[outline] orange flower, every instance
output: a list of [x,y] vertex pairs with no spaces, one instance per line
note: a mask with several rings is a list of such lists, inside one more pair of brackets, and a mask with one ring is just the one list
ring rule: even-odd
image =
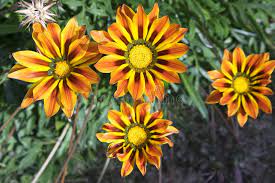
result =
[[272,113],[272,108],[270,100],[264,95],[271,95],[273,94],[272,90],[265,86],[271,82],[270,78],[275,66],[275,61],[269,61],[269,53],[259,54],[252,54],[246,57],[242,49],[237,47],[232,54],[227,50],[225,50],[221,65],[221,70],[208,71],[210,78],[215,81],[211,85],[216,89],[207,97],[207,103],[211,104],[218,103],[218,102],[222,105],[227,105],[228,109],[228,116],[230,117],[237,113],[237,119],[240,125],[240,126],[244,126],[249,116],[256,119],[258,115],[259,109],[267,113]]
[[109,26],[108,32],[102,31],[91,31],[91,35],[96,42],[100,43],[99,50],[102,54],[106,54],[95,66],[100,72],[107,73],[111,73],[110,84],[117,84],[117,89],[115,93],[115,97],[120,97],[124,95],[129,91],[132,97],[136,100],[141,98],[145,94],[152,102],[155,98],[155,96],[160,100],[162,100],[164,96],[164,85],[163,81],[170,83],[179,83],[180,81],[178,74],[186,71],[186,67],[181,61],[177,60],[188,51],[188,46],[182,43],[177,43],[182,40],[187,30],[186,28],[182,28],[177,24],[170,24],[168,16],[166,16],[159,18],[159,8],[157,2],[149,14],[145,14],[143,7],[139,4],[136,14],[132,9],[125,5],[123,5],[117,9],[116,22]]
[[130,174],[134,168],[134,164],[136,164],[141,173],[145,176],[147,162],[159,168],[160,166],[160,159],[162,155],[161,145],[168,143],[171,148],[174,144],[166,137],[174,133],[178,133],[178,131],[175,127],[171,126],[172,122],[168,120],[162,119],[163,113],[159,111],[150,114],[150,103],[140,103],[134,108],[126,103],[121,103],[120,112],[115,110],[109,111],[108,116],[110,123],[105,123],[102,128],[107,133],[97,133],[97,138],[102,142],[111,143],[108,147],[107,154],[108,158],[113,158],[117,157],[122,163],[121,176],[126,176]]
[[100,55],[97,48],[97,44],[89,41],[89,37],[85,35],[85,26],[79,26],[75,18],[72,18],[67,24],[65,28],[61,31],[59,25],[55,23],[48,24],[47,29],[43,28],[41,24],[37,23],[33,24],[33,31],[32,35],[37,47],[38,52],[30,51],[20,51],[13,53],[13,57],[18,62],[10,71],[8,77],[28,82],[33,83],[27,93],[21,105],[22,108],[27,107],[37,100],[44,100],[44,107],[46,115],[50,117],[54,115],[59,111],[60,107],[69,119],[72,115],[76,102],[78,92],[87,97],[91,89],[91,84],[97,83],[99,79],[98,75],[88,66],[99,60]]

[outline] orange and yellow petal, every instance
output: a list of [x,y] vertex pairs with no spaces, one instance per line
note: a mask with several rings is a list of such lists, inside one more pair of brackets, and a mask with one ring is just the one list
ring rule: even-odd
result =
[[36,52],[32,51],[20,51],[13,53],[13,56],[16,61],[20,64],[26,67],[31,68],[34,70],[39,71],[48,71],[49,69],[49,64],[51,61],[50,59]]
[[58,90],[56,87],[56,90],[55,88],[49,97],[44,99],[44,109],[47,117],[51,117],[57,113],[59,111],[60,107],[59,103],[58,102]]

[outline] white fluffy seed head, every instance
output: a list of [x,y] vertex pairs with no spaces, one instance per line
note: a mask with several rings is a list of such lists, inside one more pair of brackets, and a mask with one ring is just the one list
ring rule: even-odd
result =
[[36,23],[36,22],[41,24],[44,27],[46,27],[47,22],[55,22],[54,18],[56,15],[50,11],[50,8],[56,3],[53,3],[47,4],[46,0],[33,0],[30,2],[22,1],[18,3],[19,5],[22,9],[15,11],[18,13],[24,16],[24,18],[20,25],[29,27],[31,24]]

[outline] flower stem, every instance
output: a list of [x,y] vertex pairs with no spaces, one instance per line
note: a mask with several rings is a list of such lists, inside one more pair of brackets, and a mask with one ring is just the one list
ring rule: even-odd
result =
[[12,114],[8,120],[1,126],[0,131],[1,132],[5,129],[12,120],[16,115],[19,111],[20,113],[21,107],[18,107]]
[[37,173],[32,181],[32,183],[36,183],[48,165],[58,149],[62,142],[69,129],[70,125],[70,123],[67,123],[58,139],[55,145],[49,155],[45,162],[43,164],[38,173]]
[[102,170],[99,178],[97,182],[97,183],[101,183],[102,180],[106,171],[110,161],[110,158],[107,158],[105,162],[104,166]]

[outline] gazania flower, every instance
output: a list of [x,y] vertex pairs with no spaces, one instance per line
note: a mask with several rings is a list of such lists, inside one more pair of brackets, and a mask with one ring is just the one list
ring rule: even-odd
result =
[[215,81],[211,85],[216,89],[207,97],[207,103],[213,104],[215,103],[219,103],[222,105],[227,105],[228,109],[228,117],[232,116],[236,114],[240,126],[244,126],[249,116],[256,119],[258,115],[259,109],[267,113],[272,113],[272,108],[270,100],[264,95],[272,95],[272,90],[265,86],[271,82],[270,78],[275,66],[275,61],[269,61],[269,53],[259,54],[252,54],[246,57],[242,49],[237,47],[232,54],[227,50],[224,51],[223,59],[221,65],[221,70],[208,71],[210,78]]
[[124,95],[129,91],[132,96],[135,100],[140,99],[144,94],[148,96],[151,102],[155,99],[155,95],[158,99],[162,100],[164,96],[164,81],[171,83],[179,83],[180,81],[178,74],[186,71],[186,67],[181,61],[177,60],[188,51],[188,46],[182,43],[177,43],[182,40],[187,30],[186,28],[182,28],[177,24],[170,24],[168,16],[166,16],[159,18],[159,9],[158,4],[155,4],[153,10],[148,14],[145,13],[143,7],[139,4],[136,14],[132,9],[125,5],[123,5],[117,9],[116,22],[111,25],[108,29],[108,32],[102,31],[91,31],[91,34],[94,40],[101,44],[99,46],[99,50],[102,54],[106,54],[95,66],[100,72],[107,73],[111,73],[110,84],[117,84],[117,89],[115,93],[115,97],[119,97]]
[[42,24],[46,29],[46,23],[49,22],[55,22],[54,18],[52,17],[56,16],[54,13],[50,12],[50,8],[56,3],[51,3],[47,5],[48,4],[44,1],[46,0],[32,0],[31,3],[24,1],[18,3],[21,7],[22,9],[15,11],[25,16],[23,21],[21,22],[21,26],[29,26],[34,23],[38,23]]
[[61,31],[59,25],[55,23],[48,24],[47,29],[43,28],[41,24],[35,23],[33,26],[33,31],[32,35],[37,47],[38,52],[30,51],[20,51],[13,53],[14,59],[18,62],[11,70],[8,77],[28,82],[33,83],[27,93],[21,105],[22,108],[28,107],[29,105],[38,100],[44,100],[44,108],[47,116],[50,117],[57,113],[61,107],[68,118],[72,116],[73,110],[76,103],[77,93],[80,93],[87,97],[91,89],[91,84],[97,83],[100,79],[97,75],[88,65],[95,63],[101,56],[98,51],[97,44],[89,41],[89,37],[85,35],[85,26],[79,26],[75,18],[72,18],[67,24],[65,28]]
[[147,162],[159,168],[160,166],[160,159],[162,155],[161,145],[168,143],[171,148],[174,144],[166,137],[174,133],[178,133],[178,131],[175,127],[171,126],[172,122],[168,120],[162,119],[163,113],[159,111],[150,114],[150,103],[140,103],[134,108],[126,103],[121,103],[120,111],[113,110],[109,111],[108,116],[110,123],[105,123],[102,128],[107,133],[97,133],[97,138],[102,142],[111,143],[108,147],[107,154],[108,158],[113,158],[117,157],[122,163],[121,176],[126,176],[130,174],[134,168],[134,164],[136,164],[141,173],[145,176]]

